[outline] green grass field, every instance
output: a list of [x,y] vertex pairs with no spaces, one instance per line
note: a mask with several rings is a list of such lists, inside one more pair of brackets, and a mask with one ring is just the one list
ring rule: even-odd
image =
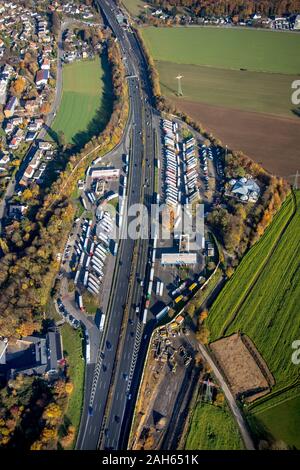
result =
[[163,94],[174,98],[177,93],[177,74],[183,75],[182,83],[183,95],[183,100],[248,111],[286,116],[297,119],[292,111],[294,107],[291,103],[291,84],[300,72],[300,58],[297,52],[300,45],[300,35],[255,30],[231,29],[203,27],[184,28],[180,27],[170,28],[162,28],[148,27],[141,29],[145,42],[155,61],[159,74]]
[[222,408],[208,403],[197,404],[194,412],[190,428],[188,434],[185,449],[190,450],[236,450],[243,449],[243,444],[235,423],[226,404]]
[[65,421],[75,427],[77,432],[79,428],[82,407],[83,399],[84,373],[85,363],[82,353],[82,342],[79,330],[74,330],[70,325],[66,324],[61,328],[64,354],[68,362],[69,369],[69,375],[74,387],[73,393],[70,396],[67,409],[65,416]]
[[[288,224],[293,210],[293,200],[290,196],[260,241],[249,251],[240,264],[235,273],[216,300],[211,309],[207,321],[207,325],[211,333],[211,340],[216,339],[224,334],[228,335],[239,330],[245,333],[251,338],[266,361],[276,380],[274,390],[279,389],[293,383],[299,376],[299,369],[291,361],[292,350],[291,345],[294,340],[300,338],[300,317],[297,312],[300,301],[300,191],[296,193],[297,205],[297,211]],[[286,227],[285,233],[281,231]]]
[[289,447],[300,449],[300,435],[299,431],[300,427],[300,396],[298,396],[285,401],[275,406],[262,411],[254,412],[254,418],[259,427],[260,424],[270,433],[276,441],[282,441],[289,445]]
[[[300,57],[298,53],[300,45],[300,35],[284,33],[244,29],[233,29],[201,27],[185,28],[162,28],[148,27],[141,30],[146,43],[152,53],[155,60],[173,62],[179,64],[186,64],[203,65],[218,68],[239,70],[243,68],[251,71],[256,71],[289,74],[300,74]],[[184,75],[184,69],[180,72]]]
[[63,72],[63,91],[61,104],[50,133],[53,138],[60,131],[64,132],[67,142],[79,145],[82,145],[88,141],[92,135],[98,134],[105,125],[110,117],[112,106],[112,98],[111,91],[107,91],[108,73],[107,66],[100,63],[99,56],[93,60],[75,62],[71,64],[64,65]]

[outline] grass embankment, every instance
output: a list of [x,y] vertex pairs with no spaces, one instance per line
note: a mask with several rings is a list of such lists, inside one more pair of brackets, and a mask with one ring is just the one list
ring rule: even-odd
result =
[[236,450],[243,449],[243,444],[234,420],[226,403],[222,407],[207,403],[198,403],[194,412],[185,447],[185,449],[190,450],[200,449],[201,450]]
[[[70,395],[66,411],[64,418],[65,424],[74,426],[77,434],[79,427],[81,415],[83,400],[84,375],[85,365],[82,346],[82,334],[80,330],[74,330],[70,325],[66,324],[61,329],[62,338],[63,344],[64,356],[68,364],[68,374],[73,385],[74,386],[72,394]],[[75,437],[73,444],[74,447],[76,439]]]
[[60,131],[63,131],[67,142],[78,145],[82,145],[88,141],[93,135],[98,135],[105,126],[111,114],[112,108],[113,97],[111,93],[109,68],[104,58],[101,64],[99,56],[92,60],[80,61],[69,64],[63,65],[63,87],[62,100],[56,117],[49,133],[55,140]]
[[[300,61],[297,51],[300,45],[300,38],[295,35],[274,32],[234,29],[219,29],[207,27],[179,28],[159,28],[149,27],[141,30],[147,46],[155,61],[159,72],[162,91],[166,96],[175,97],[177,90],[177,84],[176,75],[182,74],[183,99],[189,101],[235,109],[293,117],[291,102],[291,83],[296,80],[300,70]],[[190,47],[190,44],[196,44],[200,47]]]

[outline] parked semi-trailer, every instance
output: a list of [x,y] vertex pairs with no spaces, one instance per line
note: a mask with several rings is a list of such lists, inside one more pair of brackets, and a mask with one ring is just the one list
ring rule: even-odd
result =
[[156,286],[156,295],[158,296],[160,292],[160,286],[161,282],[159,281],[157,281]]
[[163,295],[164,284],[162,281],[160,284],[160,287],[159,294],[161,298]]
[[113,255],[116,256],[117,255],[118,247],[118,243],[116,242],[115,241]]
[[107,255],[102,253],[102,252],[97,251],[96,253],[95,251],[94,257],[95,259],[100,260],[103,262],[105,261]]
[[94,256],[96,256],[103,260],[105,260],[107,256],[107,252],[104,252],[98,249],[96,249],[94,253]]
[[173,297],[177,294],[181,292],[185,289],[187,285],[187,281],[184,281],[178,288],[173,291],[172,290],[171,296]]
[[87,207],[84,197],[81,197],[81,202],[85,210],[87,209]]
[[77,284],[79,277],[80,273],[80,269],[79,268],[76,272],[76,274],[74,280],[75,286]]
[[89,272],[86,270],[84,276],[84,280],[83,283],[85,287],[87,285],[88,277]]
[[93,264],[93,269],[97,274],[98,275],[100,280],[101,280],[103,276],[103,272],[102,271],[98,266],[94,265]]
[[90,283],[94,284],[97,288],[100,287],[100,282],[98,278],[91,273],[89,273],[88,282],[88,283],[92,282]]
[[94,287],[94,288],[98,293],[100,289],[100,284],[96,283],[94,280],[89,278],[88,283],[89,286]]
[[87,192],[87,196],[91,204],[94,204],[93,197],[92,199],[91,193]]
[[170,307],[168,306],[164,307],[156,316],[156,321],[159,321],[162,317],[166,315],[170,309]]
[[148,312],[147,308],[144,309],[143,318],[143,324],[146,324],[147,322],[147,312]]
[[91,293],[95,295],[98,295],[99,293],[99,291],[93,287],[93,286],[89,284],[87,288],[87,290]]
[[95,289],[97,288],[95,287],[91,284],[89,283],[87,287],[88,291],[92,292],[93,294],[98,295],[99,293],[99,289]]
[[101,268],[101,271],[104,267],[104,262],[102,260],[98,259],[93,259],[92,262],[93,267],[95,265],[99,267],[100,270]]
[[105,322],[105,314],[102,313],[100,321],[99,330],[102,331],[103,331]]
[[78,295],[78,305],[81,311],[85,310],[84,309],[82,297],[81,295]]

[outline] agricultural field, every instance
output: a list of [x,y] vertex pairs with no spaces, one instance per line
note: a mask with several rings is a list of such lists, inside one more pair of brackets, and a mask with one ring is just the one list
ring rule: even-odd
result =
[[300,58],[297,52],[300,45],[300,36],[293,34],[284,34],[277,32],[233,28],[229,29],[209,27],[171,28],[146,27],[142,31],[143,36],[155,60],[173,62],[179,64],[186,64],[203,65],[217,68],[238,70],[243,69],[251,71],[291,74],[298,74],[300,70]]
[[183,75],[182,84],[182,88],[184,95],[184,100],[191,101],[195,100],[204,104],[254,112],[266,113],[298,119],[293,114],[291,110],[291,85],[292,81],[297,79],[297,75],[291,75],[246,71],[242,72],[230,69],[221,69],[195,65],[188,65],[180,66],[176,63],[164,62],[158,62],[162,93],[167,96],[171,97],[177,95],[177,82],[176,77],[179,73]]
[[[181,27],[166,28],[144,27],[141,31],[146,44],[156,63],[160,78],[162,93],[170,98],[178,108],[183,110],[231,148],[243,151],[260,163],[271,172],[287,177],[295,173],[298,168],[298,137],[300,130],[300,118],[295,114],[291,99],[291,85],[300,72],[300,60],[297,51],[300,45],[300,35],[267,31],[202,27],[185,28]],[[183,97],[177,97],[177,74],[182,75]],[[192,43],[199,47],[189,47]]]
[[49,133],[53,139],[57,138],[58,131],[63,131],[67,142],[81,146],[89,140],[91,136],[99,133],[105,126],[110,116],[112,108],[112,96],[107,84],[109,75],[108,65],[104,63],[101,64],[99,57],[92,60],[75,62],[71,64],[64,65],[63,72],[63,87],[62,100],[56,117]]
[[274,391],[294,384],[299,377],[299,369],[291,362],[292,343],[295,339],[299,339],[300,331],[300,318],[297,314],[300,297],[300,191],[296,192],[297,209],[292,218],[294,201],[291,196],[287,200],[262,238],[247,254],[211,308],[207,321],[207,325],[211,333],[211,340],[240,331],[248,335],[255,345],[266,362],[275,379]]
[[273,407],[271,407],[261,411],[255,411],[253,412],[256,424],[258,428],[262,425],[265,430],[270,433],[276,441],[282,441],[287,444],[292,448],[300,449],[300,437],[299,433],[300,425],[300,396],[293,397]]
[[243,449],[243,444],[234,420],[226,404],[225,403],[222,407],[207,403],[198,403],[195,409],[185,445],[185,450],[193,450],[197,449],[206,450],[238,450]]

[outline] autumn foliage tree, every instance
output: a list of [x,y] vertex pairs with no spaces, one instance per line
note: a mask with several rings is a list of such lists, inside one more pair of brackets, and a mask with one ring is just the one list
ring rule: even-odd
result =
[[24,90],[26,85],[26,82],[24,78],[22,77],[17,77],[12,83],[10,89],[10,93],[15,96],[20,97]]

